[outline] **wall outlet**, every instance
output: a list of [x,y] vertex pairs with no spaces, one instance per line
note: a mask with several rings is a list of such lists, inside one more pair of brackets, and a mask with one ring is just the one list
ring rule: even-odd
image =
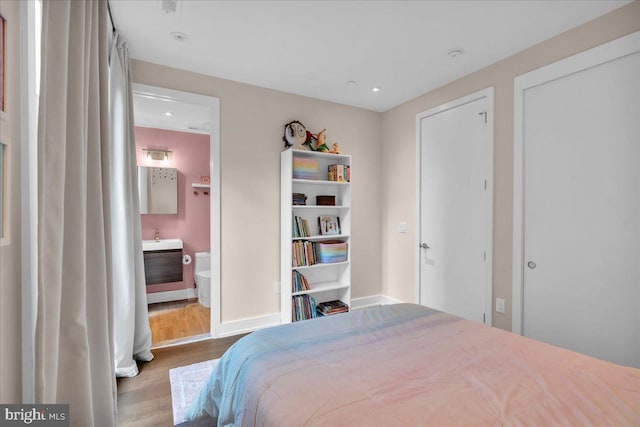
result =
[[496,298],[496,312],[505,314],[505,300],[501,298]]
[[403,222],[402,221],[399,225],[399,233],[407,233],[407,229],[408,229],[407,223]]
[[274,293],[280,293],[281,289],[281,282],[277,281],[274,285]]

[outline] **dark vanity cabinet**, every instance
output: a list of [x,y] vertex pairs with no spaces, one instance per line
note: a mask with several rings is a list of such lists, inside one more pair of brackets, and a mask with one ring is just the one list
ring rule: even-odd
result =
[[172,249],[168,250],[144,251],[144,261],[146,284],[149,285],[183,281],[182,249]]

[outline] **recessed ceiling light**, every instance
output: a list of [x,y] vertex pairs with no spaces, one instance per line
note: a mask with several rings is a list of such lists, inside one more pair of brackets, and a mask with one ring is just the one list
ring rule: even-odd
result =
[[357,82],[353,80],[349,80],[348,82],[347,80],[347,84],[351,86],[356,85]]
[[462,48],[454,48],[450,50],[447,53],[450,58],[455,58],[463,54],[464,52]]
[[371,88],[372,92],[379,92],[381,91],[381,87],[375,86],[377,87],[373,87]]
[[184,33],[180,32],[172,32],[170,34],[173,39],[180,42],[183,42],[188,40],[188,36]]
[[169,116],[169,117],[173,116],[173,113],[168,111],[168,112],[163,113],[166,115],[164,116]]

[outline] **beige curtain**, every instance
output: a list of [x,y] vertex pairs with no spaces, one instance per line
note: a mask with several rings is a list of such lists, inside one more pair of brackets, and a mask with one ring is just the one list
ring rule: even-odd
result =
[[108,102],[107,0],[87,1],[58,0],[43,2],[42,64],[38,141],[39,185],[38,204],[38,308],[36,338],[36,399],[42,403],[70,403],[70,417],[74,426],[116,426],[116,392],[112,342],[112,292],[108,266],[110,262],[105,235],[105,214],[109,208],[103,201],[109,185],[103,179],[102,154],[104,145],[109,143]]
[[116,377],[130,377],[138,374],[136,360],[149,361],[154,358],[150,350],[152,341],[149,322],[145,278],[138,190],[131,76],[127,43],[116,33],[112,43],[109,72],[110,76],[110,119],[111,141],[109,145],[109,153],[103,157],[104,172],[109,174],[109,191],[106,195],[109,199],[110,213],[107,238],[112,256],[110,269],[113,280],[114,304],[114,348]]

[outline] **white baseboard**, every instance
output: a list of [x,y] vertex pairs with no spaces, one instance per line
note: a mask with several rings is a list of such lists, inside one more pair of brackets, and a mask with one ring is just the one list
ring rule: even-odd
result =
[[172,301],[195,298],[197,297],[196,290],[195,288],[187,288],[189,289],[184,289],[151,293],[147,293],[147,302],[148,304],[164,302]]
[[231,336],[251,332],[268,327],[280,325],[281,321],[281,316],[279,312],[272,314],[250,318],[235,320],[221,323],[220,328],[220,337]]
[[351,301],[351,309],[356,310],[365,308],[375,306],[390,304],[400,303],[401,301],[395,299],[384,295],[376,295],[372,296],[357,298],[353,298]]
[[[220,337],[226,337],[251,332],[268,327],[276,326],[281,324],[280,312],[267,315],[230,321],[221,323],[220,328]],[[399,303],[400,301],[384,295],[376,295],[366,297],[351,299],[351,309],[354,310],[381,305]]]

